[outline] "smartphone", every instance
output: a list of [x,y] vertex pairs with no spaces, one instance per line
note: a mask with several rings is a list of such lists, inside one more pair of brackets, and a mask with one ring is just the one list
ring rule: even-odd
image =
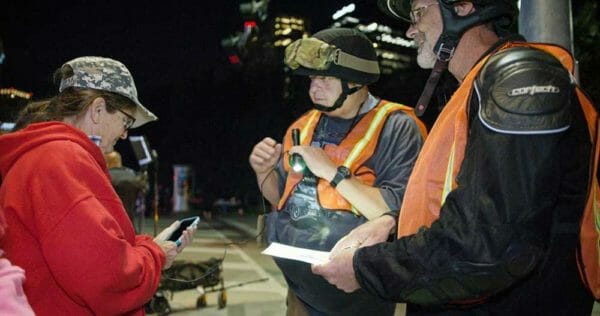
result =
[[200,217],[198,216],[192,216],[194,217],[185,218],[180,220],[180,224],[179,228],[175,231],[173,233],[169,238],[168,240],[176,243],[176,244],[178,248],[181,244],[181,238],[182,234],[187,228],[191,226],[195,228],[200,221]]

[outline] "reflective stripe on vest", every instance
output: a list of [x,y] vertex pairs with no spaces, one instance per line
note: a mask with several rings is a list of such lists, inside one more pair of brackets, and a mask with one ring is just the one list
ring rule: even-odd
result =
[[[314,131],[314,127],[313,123],[317,117],[320,118],[320,112],[316,110],[314,110],[309,114],[309,118],[307,123],[301,131],[300,136],[300,144],[305,144],[305,140],[307,136],[308,132],[308,127],[312,127]],[[316,120],[317,123],[319,121],[317,120]]]
[[[364,150],[368,143],[370,142],[377,131],[378,127],[384,122],[387,117],[392,111],[401,110],[405,110],[410,109],[405,106],[398,104],[392,103],[388,103],[381,107],[377,112],[373,120],[370,125],[368,130],[364,137],[356,144],[345,161],[343,165],[349,168],[360,155]],[[379,133],[376,135],[379,136]]]
[[440,208],[445,202],[446,198],[448,195],[453,189],[453,185],[454,174],[453,176],[454,163],[456,142],[453,142],[450,152],[448,160],[448,164],[446,168],[446,173],[444,183],[444,188],[442,192]]

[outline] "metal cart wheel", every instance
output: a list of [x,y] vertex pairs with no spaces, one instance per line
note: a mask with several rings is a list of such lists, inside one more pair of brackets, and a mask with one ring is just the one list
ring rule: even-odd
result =
[[170,306],[166,298],[161,296],[162,297],[155,297],[151,300],[150,305],[151,310],[160,315],[166,315],[170,314],[171,310]]
[[222,309],[226,307],[227,301],[227,295],[225,290],[224,290],[220,292],[218,298],[218,305],[219,309]]
[[206,294],[203,294],[197,298],[196,304],[196,308],[202,308],[207,306],[207,301]]

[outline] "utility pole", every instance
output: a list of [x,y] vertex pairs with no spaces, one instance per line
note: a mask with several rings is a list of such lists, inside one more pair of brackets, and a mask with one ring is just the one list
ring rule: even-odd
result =
[[[556,44],[565,48],[574,56],[572,7],[571,0],[520,0],[519,27],[519,33],[525,37],[527,41],[534,42],[540,42]],[[575,78],[579,79],[578,61],[575,59]]]
[[519,28],[519,33],[523,35],[529,42],[541,42],[557,44],[569,50],[572,54],[574,53],[572,11],[571,0],[520,0]]

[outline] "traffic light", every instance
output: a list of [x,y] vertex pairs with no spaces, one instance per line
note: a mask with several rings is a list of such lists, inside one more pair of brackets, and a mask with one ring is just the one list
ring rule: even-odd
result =
[[249,20],[258,20],[262,22],[266,20],[268,13],[268,5],[270,0],[263,0],[257,1],[253,0],[248,2],[244,2],[240,4],[240,12],[243,18]]
[[228,57],[229,62],[233,65],[239,65],[242,63],[242,59],[246,56],[247,52],[247,47],[248,43],[252,42],[257,41],[259,30],[256,21],[252,20],[246,20],[243,25],[243,31],[230,36],[226,38],[221,41],[221,45],[225,51]]
[[259,23],[264,22],[267,17],[268,6],[269,0],[265,0],[257,1],[253,0],[248,2],[244,2],[240,4],[240,12],[244,19],[243,26],[243,30],[222,40],[221,45],[226,53],[230,63],[235,66],[240,66],[247,54],[248,50],[248,45],[258,41],[259,31]]

